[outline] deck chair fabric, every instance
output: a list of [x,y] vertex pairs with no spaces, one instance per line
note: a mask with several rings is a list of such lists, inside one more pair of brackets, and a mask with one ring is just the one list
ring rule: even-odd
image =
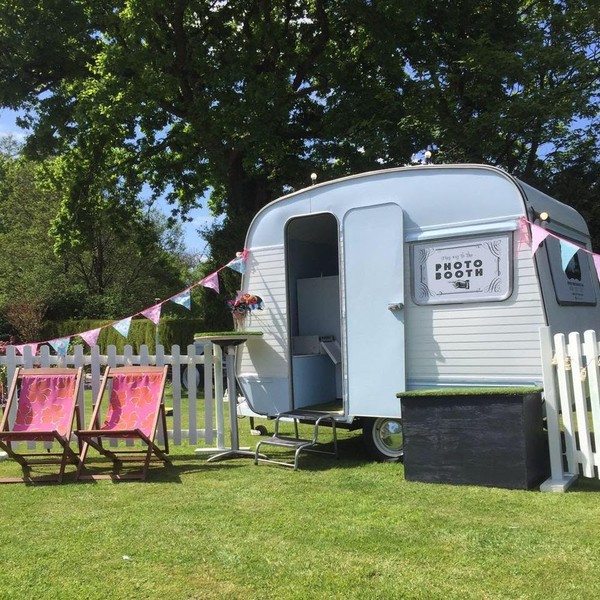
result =
[[[9,391],[7,402],[0,425],[0,447],[23,467],[24,476],[20,478],[0,478],[0,483],[31,482],[62,482],[67,462],[78,464],[79,456],[70,448],[70,439],[74,423],[80,427],[78,403],[82,379],[82,368],[42,368],[26,369],[18,367],[15,373]],[[57,442],[61,451],[55,452],[16,451],[12,445],[19,442]],[[58,474],[36,477],[30,477],[31,465],[60,464]],[[11,411],[16,401],[17,406],[13,423],[11,425]]]
[[[163,399],[168,367],[137,367],[107,368],[104,375],[95,405],[89,428],[74,432],[83,443],[77,475],[77,479],[146,479],[149,465],[152,460],[159,460],[169,464],[166,419]],[[84,474],[85,463],[90,446],[113,462],[114,470],[113,474]],[[146,448],[140,449],[106,447],[105,442],[112,439],[117,440],[137,440]],[[108,400],[105,422],[99,425],[103,400],[109,381],[112,385]],[[123,463],[136,463],[142,462],[142,472],[120,473]],[[160,448],[155,442],[159,421],[162,425],[165,436],[164,448]]]

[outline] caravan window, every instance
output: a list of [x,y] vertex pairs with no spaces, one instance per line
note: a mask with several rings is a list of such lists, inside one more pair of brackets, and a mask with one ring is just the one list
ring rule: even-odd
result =
[[[561,243],[559,239],[549,236],[544,240],[554,288],[557,300],[560,305],[596,305],[596,300],[589,258],[584,251],[578,251],[563,270],[561,251]],[[577,246],[582,243],[573,241]]]
[[465,238],[427,241],[415,243],[411,248],[412,280],[413,299],[416,304],[423,305],[491,301],[501,301],[506,299],[512,294],[512,262],[511,257],[512,233],[508,232],[494,235],[482,235]]

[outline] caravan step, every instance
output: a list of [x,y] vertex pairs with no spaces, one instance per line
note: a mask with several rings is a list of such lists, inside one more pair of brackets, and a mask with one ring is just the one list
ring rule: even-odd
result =
[[275,418],[285,420],[296,420],[300,422],[311,423],[315,423],[322,420],[333,420],[336,415],[332,413],[327,412],[303,409],[297,409],[297,410],[282,412]]
[[265,445],[269,445],[285,447],[292,448],[301,448],[305,446],[309,446],[313,444],[312,440],[283,436],[271,436],[273,437],[264,440],[261,442]]
[[[338,458],[336,426],[335,415],[327,413],[303,410],[298,410],[281,413],[276,417],[275,426],[275,431],[272,437],[262,440],[257,444],[255,452],[255,463],[264,462],[292,467],[297,471],[299,454],[303,451],[334,456]],[[295,449],[294,462],[279,461],[274,459],[261,458],[258,451],[262,445],[268,445],[291,449]],[[329,451],[316,448],[319,443],[318,437],[319,426],[326,424],[331,427],[333,438],[334,451]],[[298,422],[303,423],[314,423],[314,429],[313,438],[309,440],[300,438],[298,434]],[[281,420],[294,421],[295,437],[279,434],[279,424]]]

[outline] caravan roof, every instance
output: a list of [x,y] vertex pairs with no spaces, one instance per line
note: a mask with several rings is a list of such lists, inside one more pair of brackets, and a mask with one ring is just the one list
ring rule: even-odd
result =
[[248,247],[262,247],[280,244],[282,240],[283,226],[289,219],[300,214],[329,212],[339,217],[354,207],[382,203],[388,199],[401,206],[405,214],[405,240],[412,241],[426,239],[431,235],[463,235],[472,231],[498,231],[514,228],[514,223],[522,216],[532,217],[533,213],[548,212],[551,216],[554,229],[583,243],[588,236],[588,230],[584,220],[574,209],[538,191],[498,168],[484,165],[422,165],[369,172],[311,186],[280,198],[267,205],[255,216],[248,233]]

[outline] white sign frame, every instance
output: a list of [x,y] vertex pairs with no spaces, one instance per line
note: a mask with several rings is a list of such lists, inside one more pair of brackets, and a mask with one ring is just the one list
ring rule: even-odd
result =
[[412,282],[412,295],[416,305],[425,305],[504,301],[512,295],[513,287],[513,235],[511,231],[492,235],[482,235],[440,240],[432,240],[414,243],[411,248]]

